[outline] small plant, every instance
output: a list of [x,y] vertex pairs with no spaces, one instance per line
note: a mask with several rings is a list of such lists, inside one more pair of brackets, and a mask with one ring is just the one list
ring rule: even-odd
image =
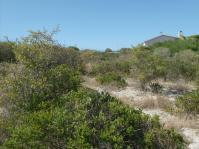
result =
[[160,93],[162,91],[163,87],[163,86],[156,82],[157,83],[151,82],[149,85],[150,88],[153,93]]

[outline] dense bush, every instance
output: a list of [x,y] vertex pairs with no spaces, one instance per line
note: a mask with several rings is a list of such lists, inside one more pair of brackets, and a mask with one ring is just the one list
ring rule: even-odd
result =
[[[9,74],[9,69],[11,65],[12,67],[12,65],[8,63],[3,62],[1,63],[0,64],[0,80],[4,78],[2,77],[4,77]],[[16,65],[14,64],[13,64],[14,66]]]
[[0,62],[15,62],[15,60],[14,47],[15,43],[13,42],[3,41],[5,42],[0,41]]
[[152,49],[144,47],[142,47],[140,48],[134,50],[134,55],[133,72],[133,77],[135,77],[139,79],[140,80],[142,89],[144,89],[146,88],[146,84],[151,82],[152,80],[160,78],[165,78],[166,76],[167,65],[167,61],[163,60],[162,58],[157,55],[154,55]]
[[[16,45],[16,56],[18,64],[18,69],[14,70],[4,79],[4,83],[2,84],[4,91],[4,99],[9,103],[9,107],[19,111],[29,110],[33,111],[38,108],[44,101],[53,101],[57,99],[61,95],[71,90],[76,90],[80,84],[80,80],[75,68],[74,63],[65,62],[64,54],[69,53],[63,51],[63,48],[56,45],[53,40],[50,33],[42,32],[33,32]],[[71,59],[72,61],[76,59]]]
[[179,40],[172,41],[168,41],[157,43],[153,45],[152,44],[152,48],[161,47],[168,48],[171,52],[173,54],[177,52],[179,52],[183,50],[187,50],[187,49],[195,51],[199,51],[199,40],[196,38],[188,38],[184,40],[179,39]]
[[97,81],[104,85],[108,85],[112,84],[113,86],[113,84],[117,86],[118,87],[122,87],[126,86],[126,81],[119,75],[115,73],[105,73],[107,74],[102,74],[97,77]]
[[[32,111],[39,108],[40,105],[45,101],[52,101],[57,100],[58,97],[64,93],[65,93],[71,90],[76,90],[80,83],[80,78],[79,80],[78,74],[71,70],[65,65],[61,65],[54,68],[52,68],[43,72],[41,71],[37,72],[30,70],[29,70],[25,68],[21,70],[24,71],[19,73],[15,72],[12,72],[9,76],[4,79],[2,86],[4,90],[4,97],[6,101],[4,102],[8,102],[10,108],[15,108],[15,110],[20,111],[28,110]],[[15,75],[15,77],[10,77],[10,75]]]
[[53,40],[50,33],[36,32],[32,32],[29,36],[25,38],[17,44],[16,49],[16,57],[19,62],[31,68],[32,67],[38,67],[35,69],[46,69],[62,64],[66,64],[71,68],[77,70],[81,69],[81,60],[79,54],[79,52],[71,48],[66,48],[56,43]]
[[18,117],[18,121],[9,126],[5,124],[1,127],[7,130],[9,134],[9,138],[2,143],[3,147],[10,148],[61,148],[72,147],[70,148],[77,147],[88,147],[88,143],[85,141],[89,132],[87,126],[87,122],[85,119],[85,108],[87,98],[85,98],[85,95],[80,92],[76,94],[72,92],[62,97],[54,103],[51,102],[49,106],[45,106],[45,103],[43,103],[43,109],[33,112],[27,114],[23,114]]
[[0,128],[8,127],[9,136],[8,139],[3,142],[3,147],[12,148],[24,148],[28,147],[37,148],[81,148],[79,147],[88,148],[160,148],[164,147],[177,148],[184,148],[184,141],[175,131],[163,129],[160,125],[157,118],[151,118],[140,111],[124,105],[114,98],[107,94],[90,93],[83,91],[71,92],[63,96],[56,105],[51,105],[51,107],[47,109],[28,114],[22,115],[19,117],[20,123],[15,126],[11,125],[2,127]]
[[126,81],[125,83],[124,77],[130,74],[131,64],[131,63],[127,61],[117,62],[110,61],[106,61],[99,64],[94,65],[92,69],[91,74],[97,76],[97,81],[101,83],[102,84],[108,85],[109,84],[116,85],[118,87],[122,87],[126,86]]
[[183,112],[187,113],[188,116],[195,116],[199,114],[199,90],[195,90],[197,91],[194,91],[190,93],[184,94],[186,95],[181,96],[176,99],[176,105],[178,109],[179,112]]
[[93,69],[91,73],[96,75],[97,74],[104,74],[108,72],[112,72],[121,74],[126,75],[130,73],[130,69],[131,67],[130,62],[126,61],[119,62],[107,61],[105,62],[100,63],[102,64],[95,64],[97,65],[93,66]]
[[141,86],[144,90],[148,84],[150,84],[151,81],[156,80],[161,78],[165,80],[170,80],[183,79],[187,81],[196,81],[197,79],[198,74],[199,70],[198,65],[199,67],[199,55],[197,52],[190,50],[183,50],[172,54],[169,50],[168,48],[157,47],[153,49],[154,48],[148,47],[138,47],[134,49],[133,54],[133,64],[132,66],[133,70],[132,77],[135,77],[139,79],[141,83]]
[[197,72],[199,68],[198,69],[199,63],[199,55],[196,53],[190,50],[185,50],[178,53],[176,53],[170,62],[170,75],[174,77],[175,79],[174,75],[176,75],[178,77],[180,76],[186,80],[194,80],[196,78]]
[[[156,129],[158,130],[154,129],[148,133],[147,134],[145,137],[147,144],[147,148],[162,149],[174,149],[172,148],[179,149],[184,148],[183,144],[180,142],[183,142],[183,138],[177,134],[175,130],[171,129],[172,130]],[[172,140],[171,138],[172,135]]]

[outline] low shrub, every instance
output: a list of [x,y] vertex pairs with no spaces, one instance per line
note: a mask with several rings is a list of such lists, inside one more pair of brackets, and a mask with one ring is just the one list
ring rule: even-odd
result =
[[108,85],[112,83],[117,85],[118,87],[122,87],[126,86],[127,83],[126,82],[121,76],[115,73],[105,73],[107,74],[103,74],[99,76],[98,76],[96,80],[102,84],[104,85]]
[[178,135],[174,129],[169,130],[161,129],[153,129],[152,131],[148,132],[145,136],[145,137],[147,144],[147,148],[162,149],[180,149],[185,148],[183,142],[182,144],[183,140],[182,136]]
[[155,80],[159,78],[164,78],[166,75],[167,65],[167,61],[166,61],[159,56],[157,55],[153,55],[153,50],[147,47],[142,47],[135,49],[133,55],[134,53],[133,68],[133,75],[140,81],[141,87],[143,90],[147,90],[146,89],[147,84],[152,82],[152,80]]
[[176,105],[178,109],[178,112],[184,112],[188,115],[186,116],[195,116],[199,114],[199,90],[195,90],[197,91],[194,91],[190,93],[184,94],[186,95],[179,96],[176,100]]
[[130,72],[131,67],[130,62],[126,61],[121,62],[105,61],[107,62],[103,62],[100,64],[94,65],[92,70],[91,74],[97,75],[98,74],[103,74],[108,72],[113,73],[111,72],[118,73],[124,75],[128,75]]

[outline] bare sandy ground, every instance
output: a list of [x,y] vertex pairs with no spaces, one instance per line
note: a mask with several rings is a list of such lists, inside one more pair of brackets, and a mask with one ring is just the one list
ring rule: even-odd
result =
[[[177,129],[184,137],[188,142],[190,142],[189,146],[187,147],[190,149],[199,149],[199,120],[186,120],[186,119],[175,116],[158,108],[151,109],[145,108],[147,109],[143,109],[143,112],[152,116],[153,115],[158,115],[160,119],[160,121],[165,127],[170,128],[172,127]],[[83,85],[86,87],[90,88],[99,92],[105,91],[110,93],[111,95],[116,97],[124,103],[133,106],[135,102],[149,99],[153,99],[155,100],[157,99],[159,95],[151,93],[152,92],[144,92],[138,89],[138,82],[135,82],[137,81],[131,79],[127,79],[128,85],[126,88],[118,90],[109,86],[104,87],[100,85],[96,82],[95,78],[83,77],[84,80]],[[173,94],[168,94],[163,96],[167,99],[171,101],[174,101],[177,95]],[[172,84],[172,82],[168,82],[163,85],[176,89],[179,85],[177,84]],[[193,85],[186,84],[185,88],[187,87],[190,89],[194,89]],[[182,85],[181,88],[183,88]]]

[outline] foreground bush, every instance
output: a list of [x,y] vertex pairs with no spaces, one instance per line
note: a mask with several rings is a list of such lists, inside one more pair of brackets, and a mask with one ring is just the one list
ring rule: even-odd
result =
[[174,132],[176,131],[163,129],[159,123],[159,121],[156,117],[152,118],[144,114],[139,110],[134,109],[124,105],[114,98],[107,94],[101,94],[82,91],[77,92],[71,92],[63,96],[56,105],[52,105],[48,108],[31,113],[18,116],[17,123],[10,125],[4,124],[2,128],[6,130],[9,135],[2,145],[3,147],[10,148],[82,148],[145,148],[184,148],[184,142],[181,136]]

